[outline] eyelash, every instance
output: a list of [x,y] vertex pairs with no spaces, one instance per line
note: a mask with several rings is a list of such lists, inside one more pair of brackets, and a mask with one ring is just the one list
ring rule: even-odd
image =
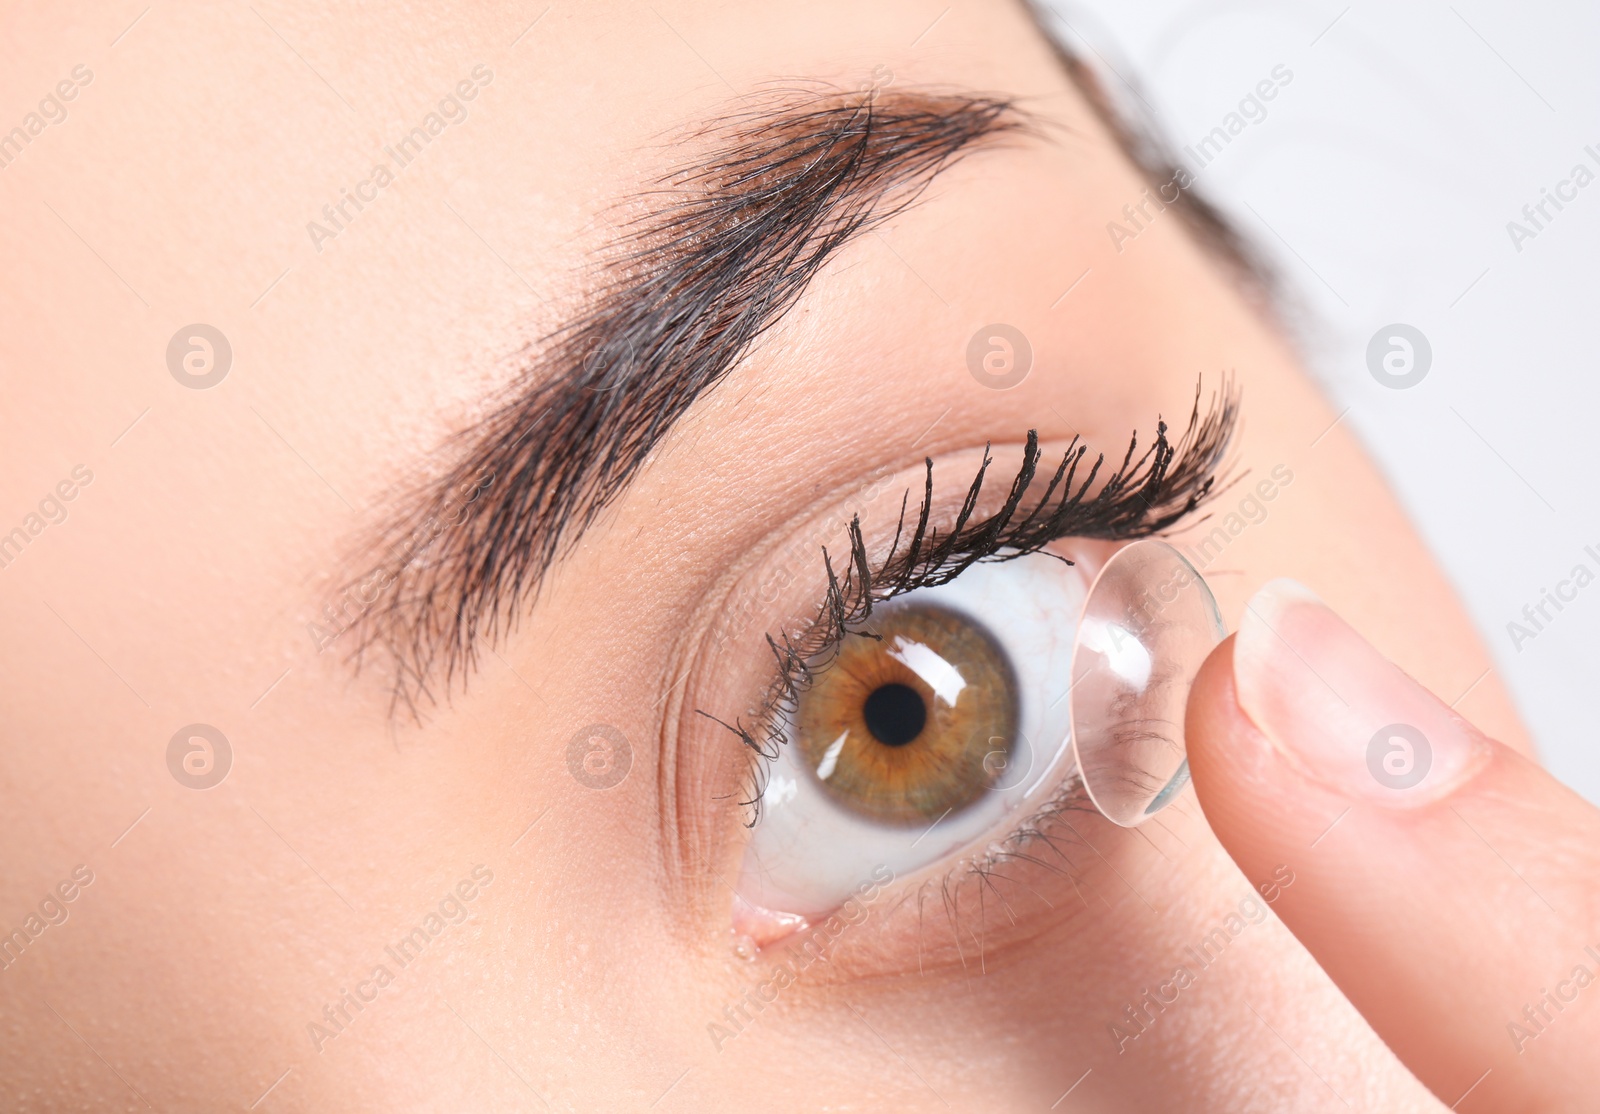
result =
[[[1019,881],[1000,871],[1010,862],[1024,862],[1067,878],[1084,904],[1078,862],[1063,850],[1057,828],[1064,824],[1071,834],[1066,842],[1090,846],[1066,816],[1072,812],[1095,813],[1080,779],[1074,773],[1030,814],[1016,824],[1010,833],[973,856],[963,856],[941,877],[924,881],[916,890],[902,896],[900,904],[908,903],[914,894],[918,905],[918,961],[920,974],[926,926],[923,911],[928,891],[936,889],[957,949],[965,967],[966,957],[961,939],[965,930],[978,948],[977,959],[981,970],[984,959],[984,895],[991,890],[1009,912],[1009,907],[997,883]],[[963,883],[976,878],[978,884],[980,930],[975,935],[962,919],[961,898]],[[1058,866],[1032,853],[1031,847],[1040,842],[1062,861]]]
[[[929,523],[933,502],[933,460],[925,457],[925,488],[907,546],[903,549],[909,493],[904,499],[890,551],[874,572],[857,516],[849,526],[849,560],[841,576],[825,547],[822,554],[829,587],[815,617],[798,638],[766,636],[778,670],[753,718],[753,730],[740,717],[731,724],[701,709],[697,713],[731,731],[752,754],[750,791],[740,805],[748,812],[747,828],[757,824],[768,768],[786,739],[784,722],[794,712],[801,694],[831,665],[845,637],[880,637],[861,626],[870,618],[874,604],[917,589],[947,583],[976,563],[1012,560],[1038,551],[1064,537],[1125,541],[1158,534],[1192,513],[1213,493],[1238,421],[1240,394],[1228,376],[1201,413],[1203,385],[1199,383],[1186,430],[1176,443],[1169,440],[1167,423],[1158,419],[1155,441],[1137,458],[1138,434],[1133,434],[1121,465],[1090,495],[1107,457],[1100,453],[1081,481],[1076,479],[1088,450],[1075,435],[1039,500],[1018,517],[1042,459],[1036,430],[1028,431],[1022,463],[1001,509],[978,521],[971,521],[992,460],[986,444],[983,460],[951,527],[942,535]],[[1071,805],[1054,800],[1018,829],[1020,834]]]

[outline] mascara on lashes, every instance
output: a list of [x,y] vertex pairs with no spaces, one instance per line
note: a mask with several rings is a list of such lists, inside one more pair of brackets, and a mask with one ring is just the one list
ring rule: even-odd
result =
[[1081,480],[1077,478],[1089,449],[1074,435],[1040,498],[1024,513],[1022,509],[1042,459],[1037,430],[1028,431],[1022,462],[1002,507],[987,516],[973,520],[992,459],[988,448],[955,519],[943,534],[930,524],[933,502],[933,460],[925,459],[924,493],[905,547],[908,491],[888,554],[873,570],[858,517],[849,526],[849,560],[840,574],[825,547],[823,557],[828,586],[814,618],[798,637],[766,635],[778,669],[748,727],[741,717],[729,723],[702,709],[696,712],[731,731],[753,755],[751,788],[744,802],[750,827],[757,823],[767,769],[785,740],[784,719],[793,714],[800,693],[836,660],[838,647],[847,636],[876,637],[863,628],[875,603],[919,588],[948,583],[975,563],[1014,560],[1067,536],[1124,542],[1160,533],[1193,513],[1214,492],[1238,423],[1240,395],[1231,378],[1226,378],[1202,411],[1203,383],[1199,383],[1185,432],[1174,443],[1160,418],[1152,443],[1138,457],[1138,433],[1132,434],[1122,463],[1095,488],[1107,458],[1101,452]]

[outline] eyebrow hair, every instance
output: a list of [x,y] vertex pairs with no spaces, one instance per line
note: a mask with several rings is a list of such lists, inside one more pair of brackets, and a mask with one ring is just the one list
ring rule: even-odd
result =
[[699,397],[723,380],[757,340],[787,314],[826,262],[847,244],[914,205],[936,175],[979,144],[1031,130],[1029,122],[1007,98],[929,90],[874,90],[852,93],[811,87],[761,92],[685,138],[705,153],[668,173],[640,196],[646,215],[631,219],[599,265],[597,279],[581,311],[541,341],[537,351],[482,421],[451,440],[454,462],[442,476],[411,495],[408,506],[376,536],[377,567],[363,581],[355,659],[380,646],[393,658],[396,703],[412,709],[473,671],[481,640],[495,641],[513,627],[546,573],[636,476],[669,431]]

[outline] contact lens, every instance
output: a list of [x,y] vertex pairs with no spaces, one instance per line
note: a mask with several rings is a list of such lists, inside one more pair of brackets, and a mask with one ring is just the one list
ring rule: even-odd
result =
[[1147,539],[1120,548],[1099,571],[1085,599],[1073,650],[1069,711],[1073,752],[1086,793],[1099,811],[1116,824],[1132,828],[1166,807],[1189,781],[1183,726],[1189,688],[1203,661],[1226,634],[1215,599],[1198,572],[1171,544]]

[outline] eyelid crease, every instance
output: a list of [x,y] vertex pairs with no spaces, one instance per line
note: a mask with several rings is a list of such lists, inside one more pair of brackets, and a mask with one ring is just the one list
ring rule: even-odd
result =
[[909,492],[903,498],[899,520],[887,555],[874,574],[858,515],[849,525],[850,561],[841,577],[827,549],[821,549],[827,582],[823,604],[802,634],[793,640],[786,631],[765,636],[778,670],[749,727],[739,717],[731,724],[702,709],[696,713],[731,731],[752,754],[750,790],[743,802],[751,828],[758,821],[767,768],[785,741],[784,716],[793,713],[800,696],[833,661],[840,643],[849,635],[878,638],[866,625],[876,603],[919,588],[947,583],[975,563],[1015,560],[1065,537],[1126,541],[1158,534],[1187,517],[1215,492],[1238,424],[1240,393],[1228,374],[1202,411],[1203,382],[1199,382],[1186,430],[1174,444],[1164,420],[1158,419],[1156,437],[1138,458],[1138,433],[1132,435],[1122,463],[1090,494],[1107,458],[1099,453],[1085,478],[1074,484],[1088,449],[1075,435],[1039,499],[1018,519],[1042,457],[1036,429],[1028,432],[1021,466],[1000,509],[977,522],[971,522],[992,460],[986,445],[982,462],[950,527],[943,534],[929,525],[933,504],[933,460],[926,458],[924,492],[909,542],[902,551]]

